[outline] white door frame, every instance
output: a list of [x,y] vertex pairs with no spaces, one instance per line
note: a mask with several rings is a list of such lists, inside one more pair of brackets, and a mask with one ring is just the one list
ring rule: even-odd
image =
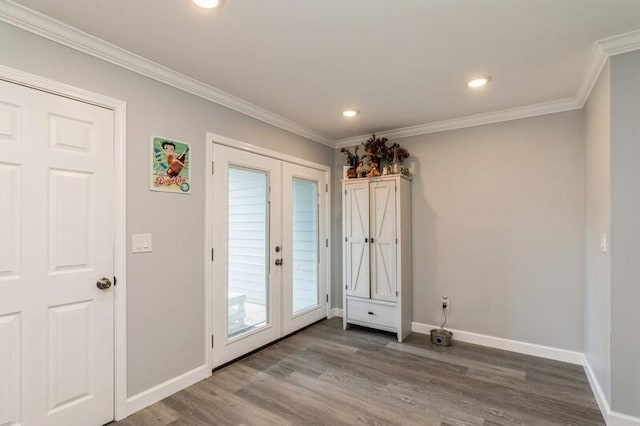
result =
[[119,420],[129,415],[127,408],[126,325],[126,175],[126,102],[98,94],[12,68],[0,65],[0,80],[14,83],[31,88],[112,110],[114,115],[114,273],[117,278],[117,285],[113,287],[114,293],[114,389],[115,396],[114,419]]
[[206,346],[205,360],[210,369],[213,368],[211,340],[213,315],[212,310],[213,296],[212,281],[213,271],[212,253],[213,247],[211,218],[213,210],[211,191],[213,187],[213,143],[218,144],[288,162],[316,169],[324,172],[326,176],[327,187],[325,193],[325,206],[326,236],[328,243],[325,247],[326,252],[325,256],[326,260],[327,292],[329,299],[327,303],[327,317],[331,317],[331,254],[332,250],[331,229],[331,167],[265,148],[209,132],[206,132],[206,139],[205,184],[205,243],[204,252],[205,268],[204,272],[205,280],[205,326],[205,338]]

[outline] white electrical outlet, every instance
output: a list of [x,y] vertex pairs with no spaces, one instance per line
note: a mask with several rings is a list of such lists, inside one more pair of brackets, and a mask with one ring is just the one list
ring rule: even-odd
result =
[[448,297],[444,296],[441,299],[441,303],[442,309],[449,310],[450,310],[450,301]]

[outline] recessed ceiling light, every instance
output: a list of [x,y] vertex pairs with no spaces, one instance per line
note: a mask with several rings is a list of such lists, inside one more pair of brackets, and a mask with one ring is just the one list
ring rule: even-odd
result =
[[347,110],[343,111],[342,115],[347,118],[352,118],[358,115],[359,111],[355,110]]
[[467,83],[468,87],[473,88],[478,88],[483,86],[487,84],[491,79],[491,77],[487,76],[486,77],[482,77],[473,79],[471,80]]
[[193,0],[194,3],[199,6],[203,8],[211,9],[212,8],[217,8],[221,7],[224,1],[225,0]]

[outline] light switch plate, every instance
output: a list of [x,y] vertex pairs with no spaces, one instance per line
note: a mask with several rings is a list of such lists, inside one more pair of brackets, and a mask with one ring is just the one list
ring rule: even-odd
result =
[[141,253],[152,252],[152,234],[132,234],[132,253]]

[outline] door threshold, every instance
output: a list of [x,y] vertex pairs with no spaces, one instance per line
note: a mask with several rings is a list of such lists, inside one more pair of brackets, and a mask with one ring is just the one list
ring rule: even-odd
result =
[[328,317],[325,317],[299,329],[275,340],[266,344],[247,353],[238,357],[219,366],[212,369],[212,373],[213,373],[252,355],[285,339],[303,331],[310,327],[328,319]]

